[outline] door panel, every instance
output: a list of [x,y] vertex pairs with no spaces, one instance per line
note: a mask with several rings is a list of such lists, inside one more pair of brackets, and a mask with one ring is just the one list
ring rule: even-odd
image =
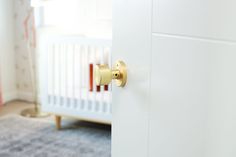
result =
[[236,56],[236,22],[234,19],[236,2],[232,0],[152,0],[113,0],[113,61],[120,59],[126,61],[128,68],[128,80],[126,88],[119,88],[113,85],[113,116],[112,157],[236,157],[236,113],[236,69],[235,71],[236,64],[235,60]]
[[192,36],[211,38],[230,40],[236,41],[236,30],[235,32],[236,24],[235,16],[236,14],[236,0],[153,0],[153,31],[158,32],[170,34],[174,34]]
[[157,34],[153,36],[152,46],[153,44],[152,61],[151,86],[150,126],[150,157],[234,157],[236,154],[235,144],[236,146],[236,122],[235,124],[236,116],[235,112],[236,108],[236,64],[235,60],[236,56],[236,44],[234,43],[209,40],[201,40],[165,35],[159,35]]
[[112,114],[113,118],[112,125],[112,157],[146,157],[148,153],[148,108],[150,77],[150,66],[151,44],[151,0],[113,0],[113,44],[112,59],[114,64],[116,60],[122,60],[127,64],[128,72],[128,76],[127,85],[123,88],[117,87],[114,83],[112,87],[113,92],[112,101]]

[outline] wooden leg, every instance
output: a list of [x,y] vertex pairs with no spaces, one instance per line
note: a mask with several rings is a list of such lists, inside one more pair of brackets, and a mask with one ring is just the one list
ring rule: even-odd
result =
[[55,117],[56,129],[59,130],[61,129],[61,116],[55,115]]

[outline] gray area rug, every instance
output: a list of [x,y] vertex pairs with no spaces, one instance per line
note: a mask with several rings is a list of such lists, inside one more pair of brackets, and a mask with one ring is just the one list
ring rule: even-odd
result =
[[18,116],[9,116],[0,118],[0,157],[111,157],[111,139],[110,126],[101,125],[97,125],[89,123],[79,123],[67,124],[63,126],[64,129],[60,131],[56,131],[53,123],[44,122],[36,120],[32,120]]

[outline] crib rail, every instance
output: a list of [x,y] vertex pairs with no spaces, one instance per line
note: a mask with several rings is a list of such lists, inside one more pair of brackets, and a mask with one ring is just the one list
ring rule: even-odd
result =
[[47,112],[77,117],[83,119],[100,122],[109,123],[111,122],[111,86],[96,86],[95,83],[93,73],[94,67],[98,64],[107,64],[111,65],[111,41],[109,40],[94,39],[72,36],[46,36],[41,39],[40,50],[41,60],[40,62],[41,68],[40,72],[41,80],[42,109]]

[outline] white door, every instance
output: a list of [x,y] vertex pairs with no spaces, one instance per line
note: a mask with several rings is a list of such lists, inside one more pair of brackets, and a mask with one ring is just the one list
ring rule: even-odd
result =
[[112,157],[236,157],[236,8],[236,1],[230,0],[113,0],[113,63],[117,60],[121,60],[125,61],[128,67],[128,80],[127,84],[124,88],[120,88],[113,85],[113,114]]

